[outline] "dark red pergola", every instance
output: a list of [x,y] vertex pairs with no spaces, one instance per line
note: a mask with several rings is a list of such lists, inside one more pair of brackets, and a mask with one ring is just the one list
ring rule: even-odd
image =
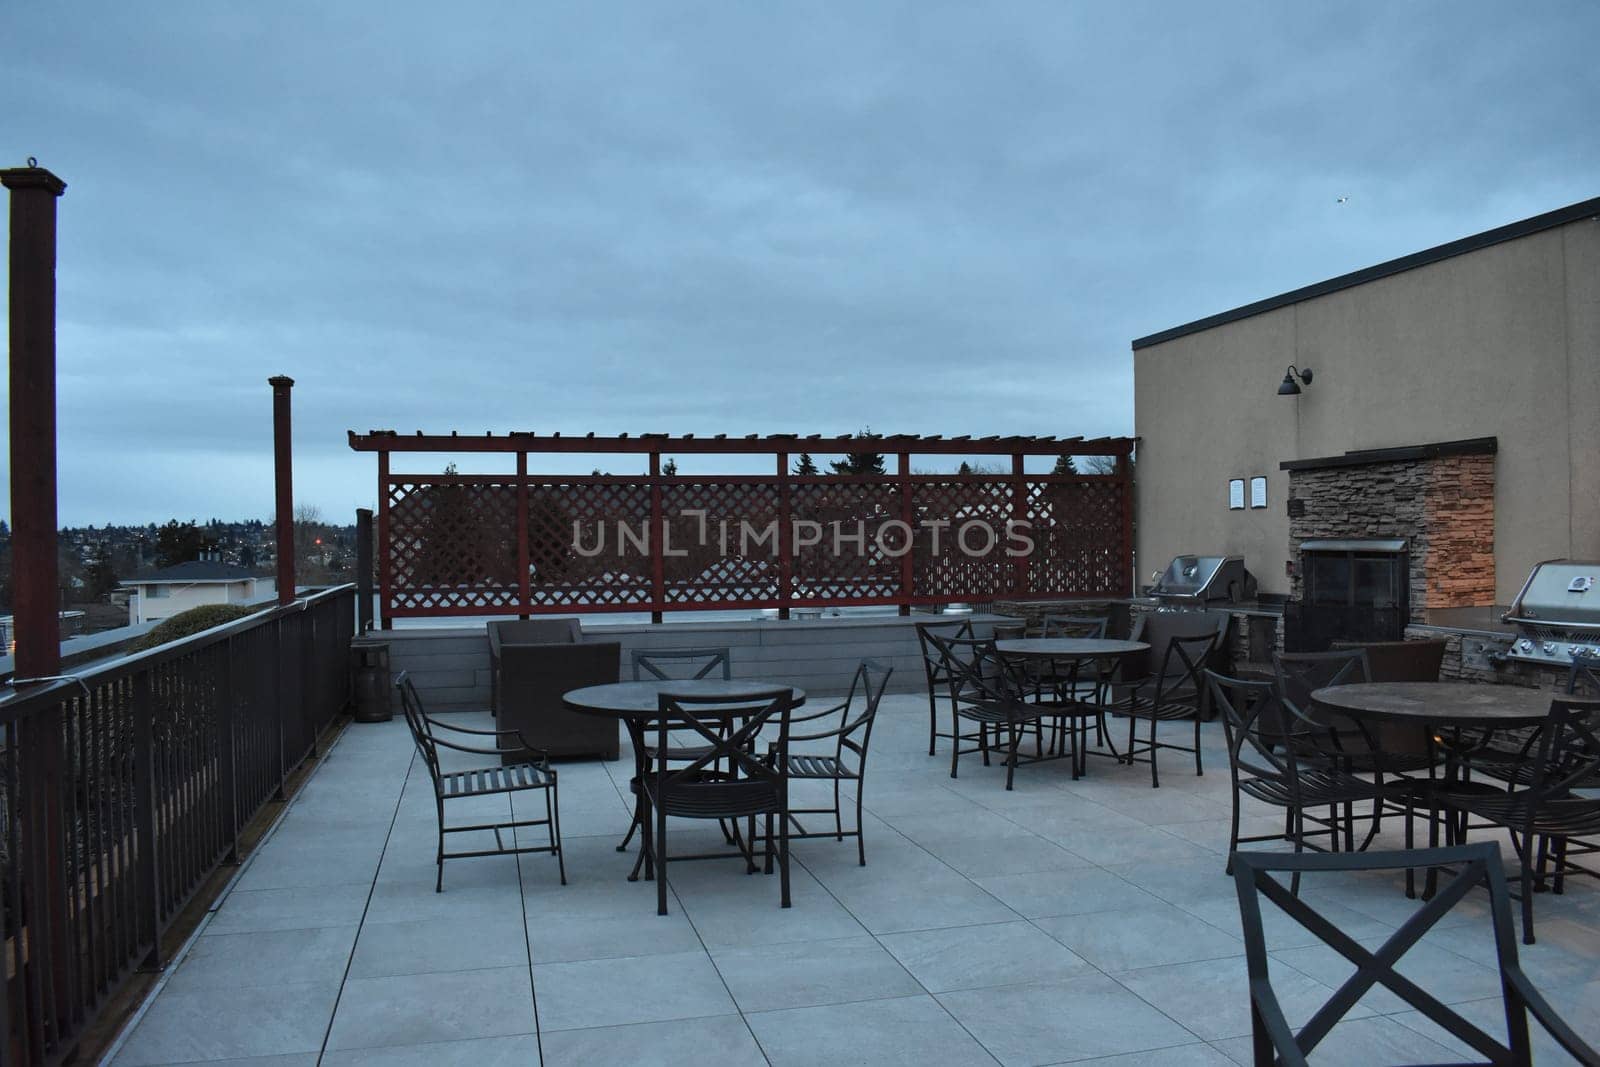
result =
[[[378,454],[377,554],[383,626],[400,617],[650,611],[657,620],[666,611],[776,608],[784,618],[792,608],[875,605],[911,606],[992,599],[1121,596],[1132,588],[1132,438],[1118,437],[764,434],[760,435],[432,434],[374,430],[348,436],[352,450]],[[1020,557],[991,549],[975,554],[919,538],[930,528],[975,523],[1023,523],[1034,535],[1036,550]],[[396,473],[393,457],[429,453],[496,453],[516,456],[515,474]],[[671,551],[687,535],[684,516],[695,516],[704,543],[706,528],[768,524],[776,530],[775,543],[759,552],[713,552],[703,543],[687,552]],[[530,473],[530,455],[633,454],[648,456],[648,472],[640,475]],[[791,459],[802,453],[828,456],[865,451],[898,457],[894,472],[859,475],[791,473]],[[643,550],[622,551],[598,564],[582,556],[575,530],[612,523],[658,533]],[[661,467],[664,455],[772,456],[770,474],[666,474]],[[795,525],[824,521],[877,531],[876,548],[825,552],[803,542]],[[913,474],[913,455],[1009,455],[1008,473]],[[1027,456],[1109,456],[1116,460],[1111,474],[1029,474],[1024,469]],[[902,540],[883,539],[892,525],[907,532]]]

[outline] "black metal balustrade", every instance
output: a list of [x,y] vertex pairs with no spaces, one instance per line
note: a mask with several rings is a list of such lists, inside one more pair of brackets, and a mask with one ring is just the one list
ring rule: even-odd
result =
[[0,998],[0,1067],[56,1063],[69,1054],[97,1012],[135,971],[161,965],[161,936],[219,864],[237,860],[240,830],[272,799],[281,799],[287,776],[316,751],[317,737],[348,704],[347,652],[354,628],[355,587],[347,584],[61,680],[37,683],[0,700],[0,898],[4,927],[4,996]]

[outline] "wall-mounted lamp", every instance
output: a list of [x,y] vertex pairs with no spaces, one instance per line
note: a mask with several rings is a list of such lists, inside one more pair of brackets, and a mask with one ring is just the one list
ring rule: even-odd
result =
[[[1313,371],[1309,367],[1302,370],[1291,364],[1287,367],[1285,375],[1277,391],[1279,396],[1295,396],[1301,394],[1301,384],[1308,386],[1313,382]],[[1296,377],[1300,380],[1297,384]]]

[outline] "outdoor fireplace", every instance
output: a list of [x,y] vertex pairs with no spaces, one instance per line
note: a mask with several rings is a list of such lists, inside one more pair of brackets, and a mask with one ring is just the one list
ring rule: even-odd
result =
[[1408,543],[1403,539],[1311,539],[1300,543],[1301,599],[1286,606],[1286,638],[1292,651],[1324,651],[1335,641],[1402,641],[1410,612]]

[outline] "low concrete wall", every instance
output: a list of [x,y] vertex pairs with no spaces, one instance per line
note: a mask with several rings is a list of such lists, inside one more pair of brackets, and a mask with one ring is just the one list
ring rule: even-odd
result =
[[[624,676],[631,677],[630,654],[633,649],[729,647],[734,677],[788,682],[818,694],[841,694],[847,690],[855,668],[862,658],[873,658],[893,669],[889,692],[922,692],[926,685],[915,623],[971,619],[980,638],[990,636],[995,622],[1006,622],[1006,617],[986,614],[939,616],[921,614],[908,617],[839,618],[605,626],[593,625],[584,631],[583,641],[620,641]],[[429,710],[485,709],[489,702],[489,664],[486,628],[438,627],[373,632],[372,638],[389,641],[392,672],[407,671]]]

